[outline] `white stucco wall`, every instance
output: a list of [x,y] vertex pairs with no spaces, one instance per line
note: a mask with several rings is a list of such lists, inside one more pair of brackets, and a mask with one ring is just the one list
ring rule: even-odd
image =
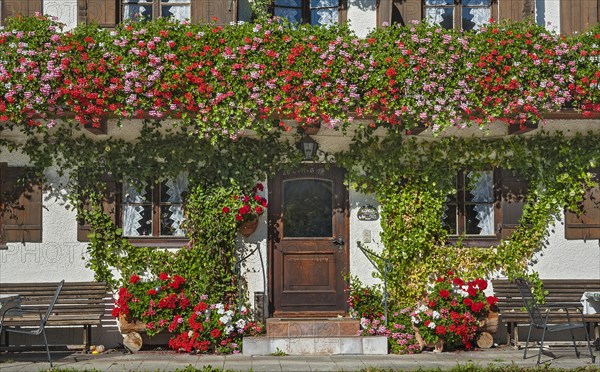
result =
[[45,0],[43,3],[43,10],[44,14],[50,15],[58,17],[58,21],[65,24],[63,31],[67,31],[77,26],[77,0]]
[[535,254],[532,263],[531,270],[539,273],[540,278],[545,279],[581,279],[600,278],[600,240],[594,239],[585,241],[581,240],[569,240],[565,239],[565,228],[564,221],[555,221],[555,225],[549,229],[549,233],[548,242],[544,248]]
[[556,32],[560,32],[560,1],[570,1],[568,0],[536,0],[535,7],[535,20],[537,24],[542,25],[551,30]]
[[363,38],[371,31],[376,28],[377,23],[376,0],[348,0],[347,19],[350,23],[350,27],[355,33],[359,37]]

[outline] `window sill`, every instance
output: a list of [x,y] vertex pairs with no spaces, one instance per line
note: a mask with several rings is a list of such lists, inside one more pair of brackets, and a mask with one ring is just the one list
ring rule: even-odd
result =
[[488,237],[466,237],[462,238],[456,237],[448,237],[448,245],[456,246],[459,241],[461,246],[468,247],[491,248],[499,245],[501,241],[500,239],[494,236]]
[[181,248],[186,246],[191,241],[185,237],[125,237],[132,245],[136,247],[177,248]]

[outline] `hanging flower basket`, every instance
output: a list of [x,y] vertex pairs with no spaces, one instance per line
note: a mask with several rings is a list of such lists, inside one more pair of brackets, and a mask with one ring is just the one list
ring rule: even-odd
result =
[[301,127],[302,131],[303,134],[308,135],[315,135],[318,133],[320,129],[320,125],[316,124],[318,125],[305,125]]
[[240,226],[240,233],[246,238],[250,236],[256,231],[258,224],[258,218],[256,218],[251,220],[245,221],[243,221]]

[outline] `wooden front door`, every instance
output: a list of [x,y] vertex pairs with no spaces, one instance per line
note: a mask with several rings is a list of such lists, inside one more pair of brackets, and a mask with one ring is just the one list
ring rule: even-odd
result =
[[269,193],[270,289],[270,297],[271,313],[275,316],[331,316],[344,314],[347,309],[344,277],[348,272],[348,192],[343,183],[344,171],[332,165],[312,164],[292,173],[280,173],[269,181]]

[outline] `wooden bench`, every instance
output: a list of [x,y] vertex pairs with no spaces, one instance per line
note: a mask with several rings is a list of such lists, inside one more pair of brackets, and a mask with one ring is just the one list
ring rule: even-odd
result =
[[[83,337],[82,344],[73,346],[88,352],[91,344],[91,327],[100,325],[103,317],[108,309],[112,307],[114,302],[112,294],[107,291],[106,283],[100,282],[65,282],[52,312],[46,324],[46,328],[83,327]],[[20,296],[21,307],[46,310],[49,304],[58,284],[54,283],[1,283],[0,288],[0,294],[16,293]],[[4,320],[6,326],[17,326],[21,327],[38,326],[40,321],[38,313],[28,313],[21,316],[7,316]],[[5,337],[4,347],[9,347],[8,333],[4,333]]]
[[[498,299],[498,305],[500,316],[500,321],[506,324],[508,336],[507,344],[519,348],[518,325],[529,325],[529,317],[518,289],[515,284],[505,279],[492,280],[494,294]],[[580,301],[584,292],[600,291],[600,279],[547,279],[543,280],[544,290],[548,292],[545,298],[546,303],[559,304],[566,307],[580,309],[583,307]],[[584,314],[584,320],[588,325],[589,334],[592,342],[596,339],[600,338],[600,313],[594,314]],[[550,312],[549,317],[549,322],[554,323],[565,323],[567,320],[566,312],[557,309]]]

